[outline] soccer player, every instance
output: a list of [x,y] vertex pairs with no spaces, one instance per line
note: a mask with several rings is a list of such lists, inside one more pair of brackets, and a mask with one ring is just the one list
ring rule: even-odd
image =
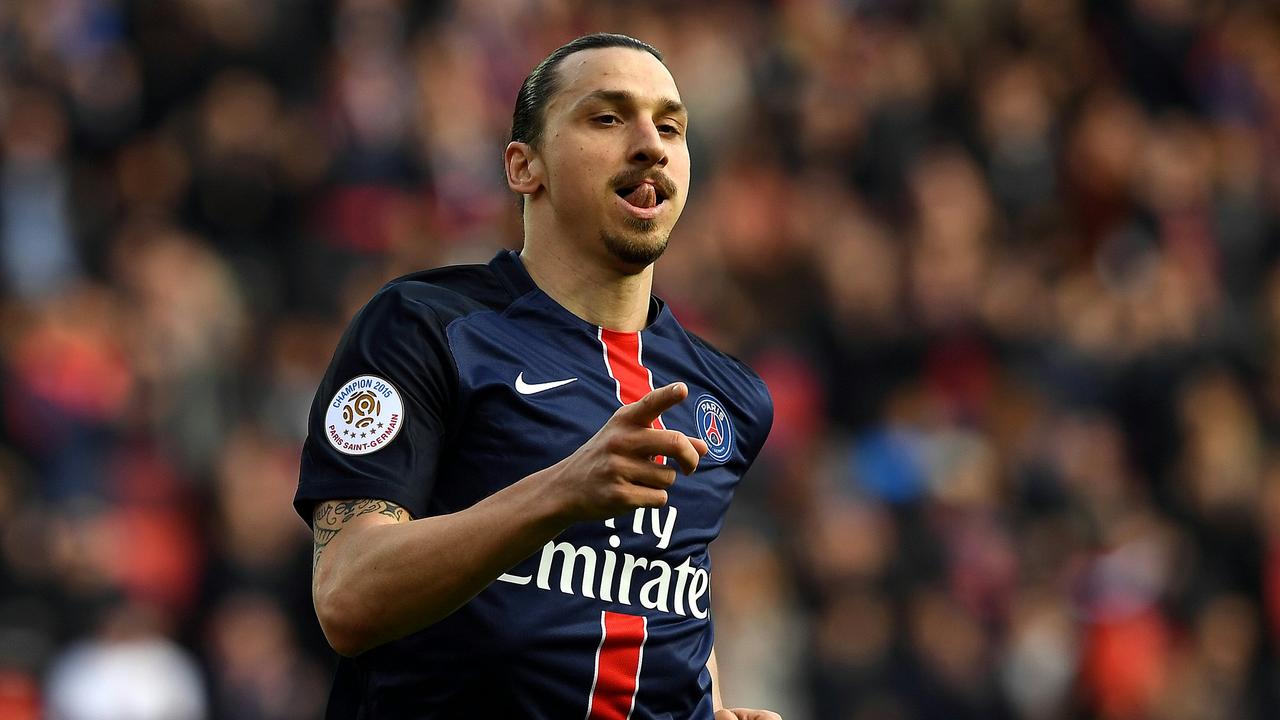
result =
[[313,404],[295,505],[314,531],[313,600],[323,631],[341,656],[329,704],[329,718],[455,718],[767,720],[774,712],[721,708],[713,649],[708,545],[718,534],[735,485],[760,451],[773,419],[766,386],[749,368],[684,330],[664,302],[651,296],[653,264],[663,252],[689,190],[690,160],[685,140],[688,117],[674,82],[656,49],[624,35],[584,36],[556,50],[528,76],[518,95],[505,162],[508,186],[523,199],[523,252],[501,252],[487,265],[451,267],[413,274],[385,285],[360,311],[341,341]]

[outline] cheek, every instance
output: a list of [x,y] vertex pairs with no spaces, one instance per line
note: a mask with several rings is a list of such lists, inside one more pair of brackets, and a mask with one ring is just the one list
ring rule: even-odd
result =
[[691,189],[691,180],[689,164],[686,158],[685,163],[678,167],[673,167],[669,166],[668,174],[681,190],[680,197],[681,204],[687,202]]
[[562,138],[553,161],[548,163],[548,175],[556,184],[581,190],[600,184],[602,178],[598,177],[601,173],[591,169],[605,167],[606,158],[604,153],[590,144],[578,140],[568,141]]
[[689,186],[690,178],[691,159],[686,146],[682,147],[678,150],[674,150],[669,153],[669,162],[667,168],[667,172],[672,178],[685,187]]

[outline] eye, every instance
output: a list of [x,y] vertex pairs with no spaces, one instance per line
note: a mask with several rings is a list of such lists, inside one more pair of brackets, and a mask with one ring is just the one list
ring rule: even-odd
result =
[[596,116],[593,121],[603,125],[616,125],[621,123],[621,119],[618,116],[611,114]]
[[675,124],[669,123],[665,123],[658,126],[659,131],[664,134],[679,136],[681,133],[681,128]]

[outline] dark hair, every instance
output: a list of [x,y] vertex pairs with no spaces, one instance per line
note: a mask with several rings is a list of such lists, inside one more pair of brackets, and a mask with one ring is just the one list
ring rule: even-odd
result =
[[559,64],[570,55],[583,50],[617,47],[629,48],[649,53],[662,62],[662,54],[649,44],[626,35],[610,33],[595,33],[577,38],[558,48],[540,62],[524,80],[516,98],[511,131],[511,141],[526,143],[536,148],[540,144],[545,126],[545,112],[550,100],[559,89],[557,70]]
[[[539,147],[545,127],[545,110],[551,99],[559,89],[557,69],[560,63],[570,55],[583,50],[616,47],[629,48],[649,53],[662,62],[662,54],[649,44],[626,35],[610,33],[595,33],[579,37],[556,49],[536,66],[524,80],[518,93],[513,114],[511,141],[526,143],[535,148]],[[517,206],[523,208],[525,199],[523,194],[517,194]]]

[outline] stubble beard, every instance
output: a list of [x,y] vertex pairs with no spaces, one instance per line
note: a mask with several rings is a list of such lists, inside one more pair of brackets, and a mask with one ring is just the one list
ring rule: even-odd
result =
[[652,219],[628,218],[625,223],[636,233],[625,236],[617,235],[606,232],[602,232],[602,241],[606,249],[616,258],[626,264],[635,266],[646,267],[657,261],[665,251],[669,240],[669,232],[653,235],[657,223]]

